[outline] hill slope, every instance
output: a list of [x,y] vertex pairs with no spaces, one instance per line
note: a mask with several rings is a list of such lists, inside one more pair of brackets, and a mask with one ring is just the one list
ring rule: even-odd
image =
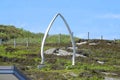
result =
[[11,25],[0,25],[0,38],[4,40],[4,41],[7,40],[15,38],[19,38],[30,37],[37,37],[41,35],[39,34],[44,35],[42,33],[38,33],[36,34],[29,31],[27,31],[21,28],[16,28],[15,26]]
[[[2,39],[4,41],[11,40],[15,38],[19,39],[19,40],[27,38],[31,39],[32,42],[32,39],[36,39],[37,40],[41,38],[42,40],[43,36],[43,33],[33,33],[29,31],[27,31],[21,28],[16,28],[15,26],[11,25],[0,25],[0,39]],[[46,41],[48,43],[59,43],[57,42],[66,43],[71,42],[70,37],[71,36],[63,34],[59,34],[49,35],[49,33]],[[75,37],[74,36],[75,40],[76,40],[80,39]]]

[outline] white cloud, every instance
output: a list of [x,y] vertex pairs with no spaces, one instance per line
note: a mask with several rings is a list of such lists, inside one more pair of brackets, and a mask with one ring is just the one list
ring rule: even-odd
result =
[[106,14],[98,16],[100,18],[105,18],[116,19],[120,19],[120,14]]

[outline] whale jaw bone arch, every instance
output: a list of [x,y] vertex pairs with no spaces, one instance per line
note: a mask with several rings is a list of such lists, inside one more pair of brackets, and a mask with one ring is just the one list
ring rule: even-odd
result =
[[41,64],[44,64],[44,53],[43,49],[44,51],[44,46],[47,35],[52,25],[58,16],[60,16],[64,22],[69,32],[72,44],[73,48],[73,52],[72,61],[72,65],[75,65],[75,52],[76,54],[75,46],[75,42],[73,38],[73,35],[69,27],[69,26],[63,16],[59,13],[57,14],[56,14],[48,26],[48,28],[47,28],[42,41],[41,48]]

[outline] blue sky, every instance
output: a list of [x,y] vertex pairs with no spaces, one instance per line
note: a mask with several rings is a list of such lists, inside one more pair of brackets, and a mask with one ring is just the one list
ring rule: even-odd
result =
[[[22,29],[28,30],[35,33],[42,32],[44,33],[47,27],[52,19],[56,13],[61,13],[67,21],[71,29],[75,36],[77,36],[81,38],[87,38],[87,32],[90,32],[90,38],[100,38],[100,37],[102,34],[105,39],[115,39],[113,38],[119,39],[120,37],[120,31],[119,33],[120,25],[120,0],[0,0],[0,24],[10,25],[14,25],[19,28],[24,28]],[[58,33],[68,34],[68,32],[65,26],[65,25],[60,17],[58,17],[52,27],[50,31],[50,34],[60,34]]]

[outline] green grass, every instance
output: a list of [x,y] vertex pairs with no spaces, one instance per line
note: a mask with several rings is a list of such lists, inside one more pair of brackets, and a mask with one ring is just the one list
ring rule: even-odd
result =
[[[25,45],[17,45],[16,48],[13,48],[13,44],[11,45],[6,44],[0,45],[0,56],[6,57],[11,59],[12,58],[17,58],[18,60],[18,62],[9,62],[3,63],[5,62],[0,62],[1,64],[1,65],[14,64],[28,66],[28,65],[33,67],[32,68],[28,70],[24,70],[27,72],[32,74],[36,76],[38,76],[42,75],[42,72],[45,76],[43,77],[47,79],[50,77],[51,79],[56,80],[58,76],[58,78],[64,77],[64,79],[75,80],[103,80],[104,75],[101,74],[102,71],[109,72],[116,72],[120,71],[120,67],[115,67],[118,66],[119,66],[120,62],[120,58],[119,60],[120,55],[119,42],[117,45],[113,44],[112,46],[104,44],[99,45],[95,46],[87,46],[89,45],[77,46],[80,48],[78,49],[82,51],[86,54],[89,54],[89,57],[87,58],[80,58],[82,57],[76,58],[76,64],[75,66],[71,66],[72,62],[71,61],[72,57],[70,56],[64,57],[60,57],[52,55],[45,55],[45,65],[47,66],[41,69],[37,69],[37,65],[40,64],[41,59],[40,56],[40,41],[37,41],[37,39],[34,39],[30,41],[34,43],[38,43],[36,44],[31,44],[27,49]],[[48,40],[47,38],[46,43],[50,43],[51,44],[46,44],[44,50],[55,47],[58,40],[58,36],[53,35],[53,36],[48,37]],[[65,44],[69,42],[70,42],[70,38],[63,36],[65,38],[62,38],[64,46],[61,47],[69,46]],[[8,48],[11,47],[12,49],[16,49],[12,52],[6,52],[6,48]],[[105,64],[102,65],[97,63],[96,60],[105,61]],[[71,73],[73,73],[77,75],[77,77],[71,76],[70,77]],[[18,42],[22,40],[19,37]],[[19,60],[23,60],[24,61],[19,61]],[[11,43],[13,42],[9,42],[7,43]],[[91,75],[90,77],[88,76]],[[55,45],[53,45],[54,43]],[[1,61],[2,61],[1,59],[0,60]],[[48,77],[46,77],[47,75]],[[65,77],[66,75],[66,79]],[[117,66],[114,66],[115,65]],[[53,76],[54,75],[56,76]],[[87,76],[84,76],[85,75]]]
[[[57,35],[51,35],[46,38],[46,43],[59,43],[59,39],[61,44],[62,42],[63,44],[66,43],[70,43],[71,41],[70,37],[71,36],[62,34],[60,38],[59,35],[55,34]],[[15,38],[16,43],[21,43],[26,44],[28,40],[29,43],[37,43],[41,44],[42,38],[43,37],[36,37],[34,38],[31,37],[27,38]],[[13,44],[14,43],[14,39],[12,39],[8,41],[7,44]],[[77,40],[80,38],[76,38],[76,37],[73,39]]]

